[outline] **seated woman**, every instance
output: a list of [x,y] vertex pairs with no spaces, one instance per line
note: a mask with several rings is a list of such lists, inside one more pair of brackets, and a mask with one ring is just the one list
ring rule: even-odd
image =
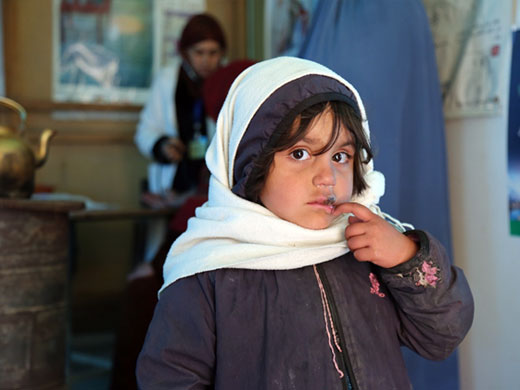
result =
[[182,195],[195,189],[198,185],[207,139],[202,93],[205,80],[220,67],[226,46],[224,34],[218,22],[211,15],[202,14],[191,17],[185,27],[177,44],[180,58],[178,62],[161,70],[152,84],[149,98],[141,114],[135,137],[136,144],[143,155],[151,159],[148,178],[148,192],[159,196],[154,197],[149,195],[143,198],[144,203],[154,207],[160,196],[165,203],[182,203]]

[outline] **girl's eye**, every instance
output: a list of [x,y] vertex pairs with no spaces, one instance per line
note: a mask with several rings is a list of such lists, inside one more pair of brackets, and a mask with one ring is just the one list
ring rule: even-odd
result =
[[334,154],[332,160],[337,163],[342,163],[342,164],[346,163],[350,160],[352,156],[345,152],[341,152]]
[[305,160],[311,157],[310,156],[310,155],[306,150],[302,149],[297,149],[293,151],[289,154],[291,155],[293,159],[298,160]]

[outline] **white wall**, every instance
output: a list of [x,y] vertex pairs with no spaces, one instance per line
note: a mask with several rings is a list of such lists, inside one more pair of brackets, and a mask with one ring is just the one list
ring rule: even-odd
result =
[[[472,329],[460,348],[460,370],[461,390],[509,390],[520,389],[520,237],[512,237],[509,233],[507,179],[507,103],[503,115],[496,117],[484,117],[447,121],[446,130],[455,263],[463,268],[469,280],[475,299],[475,317]],[[509,40],[505,51],[508,57],[500,76],[507,79],[500,95],[504,102],[508,102],[511,40]]]

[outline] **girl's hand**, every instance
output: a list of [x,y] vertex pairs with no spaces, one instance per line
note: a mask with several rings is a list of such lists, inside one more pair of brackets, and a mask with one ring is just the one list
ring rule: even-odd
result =
[[349,224],[345,230],[345,236],[348,246],[353,253],[354,257],[359,261],[368,261],[384,268],[390,268],[407,261],[413,257],[419,249],[417,243],[410,238],[399,232],[389,223],[379,216],[373,213],[363,205],[350,202],[337,205],[333,215],[338,215],[344,213],[350,213],[354,215],[349,216]]

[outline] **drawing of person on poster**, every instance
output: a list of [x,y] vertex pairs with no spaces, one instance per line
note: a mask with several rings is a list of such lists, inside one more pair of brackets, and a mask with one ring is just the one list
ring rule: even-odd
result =
[[516,30],[513,34],[513,45],[511,67],[510,96],[509,103],[508,145],[508,180],[510,219],[510,230],[511,234],[520,236],[520,30]]

